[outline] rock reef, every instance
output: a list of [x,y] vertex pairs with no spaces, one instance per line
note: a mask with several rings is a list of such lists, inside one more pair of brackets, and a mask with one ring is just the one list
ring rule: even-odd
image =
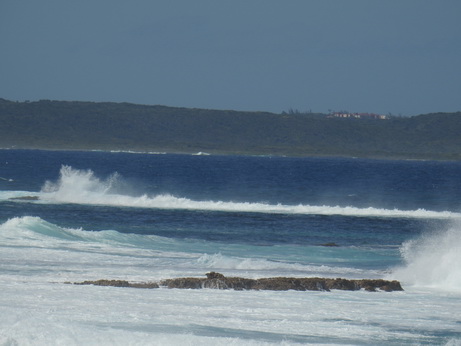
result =
[[[86,281],[73,283],[73,284],[78,285],[90,285],[103,286],[122,287],[143,288],[159,288],[158,284],[154,282],[140,283],[131,283],[127,281],[123,280],[112,280],[100,279],[102,280],[90,281]],[[68,283],[70,282],[65,282]]]
[[210,272],[206,274],[206,278],[199,278],[189,277],[169,279],[163,280],[158,283],[153,282],[143,283],[132,283],[122,280],[108,280],[86,281],[73,284],[84,285],[92,285],[122,287],[147,288],[157,288],[161,287],[185,289],[204,289],[202,288],[217,289],[252,290],[270,290],[281,291],[286,290],[309,291],[318,291],[345,290],[354,291],[363,289],[370,292],[381,291],[391,292],[392,291],[403,291],[400,282],[380,279],[361,279],[355,280],[338,278],[334,279],[330,278],[319,278],[315,277],[311,278],[277,277],[268,278],[252,279],[237,277],[227,277],[222,274],[214,272]]
[[13,200],[30,201],[35,201],[39,200],[39,197],[37,196],[23,196],[19,197],[13,197],[9,198],[9,200]]

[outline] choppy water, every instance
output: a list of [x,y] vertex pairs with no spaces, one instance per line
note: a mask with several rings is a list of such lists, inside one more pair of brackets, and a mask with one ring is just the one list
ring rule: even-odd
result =
[[[173,344],[209,345],[224,344],[349,344],[354,345],[461,344],[461,162],[390,161],[346,159],[202,156],[93,152],[63,152],[0,150],[0,345],[45,344]],[[67,285],[63,283],[105,278],[133,281],[152,281],[181,276],[202,276],[209,271],[253,278],[279,276],[309,276],[399,279],[405,292],[296,292],[141,289]],[[335,247],[323,246],[335,242]]]

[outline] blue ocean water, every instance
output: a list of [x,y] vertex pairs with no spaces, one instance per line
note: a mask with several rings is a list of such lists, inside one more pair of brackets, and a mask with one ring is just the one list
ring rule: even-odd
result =
[[[159,154],[155,153],[42,151],[34,150],[0,150],[0,273],[6,294],[0,304],[10,317],[0,318],[0,344],[29,343],[35,330],[49,330],[41,335],[43,343],[57,337],[67,344],[88,343],[96,335],[109,334],[106,344],[124,344],[128,339],[147,345],[154,335],[159,344],[214,344],[218,343],[253,344],[459,344],[461,337],[461,254],[461,162],[399,161],[334,158],[305,158]],[[224,292],[157,289],[152,291],[63,285],[65,281],[81,281],[101,278],[148,281],[184,276],[202,276],[211,269],[230,276],[261,277],[276,276],[370,278],[399,279],[406,291],[390,293],[346,292]],[[46,317],[49,310],[58,311],[60,306],[72,307],[79,317],[61,312],[54,317]],[[42,302],[35,300],[28,306],[16,307],[36,294],[32,287],[40,287]],[[132,308],[132,315],[117,320],[112,317]],[[119,302],[102,306],[106,314],[99,315],[103,299]],[[315,314],[307,315],[304,304],[318,309]],[[135,305],[135,299],[145,300],[148,307]],[[183,319],[170,311],[182,311]],[[152,316],[149,309],[156,309],[158,315]],[[28,315],[29,309],[36,312],[33,318]],[[161,301],[151,302],[155,294]]]

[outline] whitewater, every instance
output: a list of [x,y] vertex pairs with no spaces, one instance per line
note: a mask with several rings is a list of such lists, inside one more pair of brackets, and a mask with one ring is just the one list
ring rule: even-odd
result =
[[[325,345],[461,345],[461,226],[459,198],[461,165],[455,162],[409,162],[372,160],[264,158],[110,153],[60,152],[0,150],[0,195],[0,345],[287,345],[302,344]],[[333,291],[329,292],[200,290],[122,288],[72,285],[85,280],[116,279],[137,282],[153,282],[176,277],[203,277],[209,271],[251,278],[284,276],[303,277],[381,278],[399,280],[404,288],[402,292]]]
[[111,193],[119,178],[117,173],[102,181],[90,170],[76,170],[69,166],[62,166],[60,170],[60,179],[56,182],[47,181],[43,187],[41,193],[31,194],[26,191],[16,191],[0,194],[0,198],[36,197],[44,203],[71,203],[142,208],[175,209],[202,210],[232,212],[245,212],[295,214],[332,215],[379,217],[439,218],[461,218],[461,213],[446,211],[433,211],[422,209],[413,210],[383,209],[370,207],[364,208],[359,208],[351,206],[305,205],[292,205],[223,201],[198,201],[166,194],[151,196],[144,194],[140,196],[130,196]]

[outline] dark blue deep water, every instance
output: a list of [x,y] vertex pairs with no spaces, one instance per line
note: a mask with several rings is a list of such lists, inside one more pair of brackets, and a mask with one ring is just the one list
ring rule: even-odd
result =
[[[0,150],[0,190],[40,192],[47,181],[59,182],[61,166],[70,166],[73,174],[91,171],[89,179],[97,180],[98,185],[109,185],[108,193],[136,198],[145,195],[151,198],[166,195],[187,200],[185,206],[178,201],[166,207],[139,207],[134,203],[117,202],[113,206],[94,202],[91,197],[84,203],[72,201],[72,193],[77,195],[88,186],[83,182],[70,176],[66,188],[72,189],[69,203],[45,204],[4,200],[0,202],[0,221],[19,216],[35,216],[63,227],[81,228],[95,231],[112,229],[124,233],[148,234],[171,238],[201,240],[226,244],[245,244],[263,246],[282,244],[305,246],[318,246],[333,243],[340,246],[356,246],[374,249],[385,248],[395,252],[404,241],[417,237],[422,233],[439,228],[451,220],[443,217],[426,217],[424,211],[458,213],[461,209],[461,162],[366,160],[360,159],[169,155],[93,152],[40,151]],[[233,205],[218,211],[213,208],[221,202],[229,202]],[[396,210],[402,215],[386,217],[385,211]],[[384,265],[399,261],[394,252]],[[272,211],[270,206],[284,206],[288,211]],[[305,207],[299,212],[290,209],[297,206]],[[318,212],[309,207],[319,207],[325,211]],[[361,212],[371,207],[375,212]],[[206,202],[201,207],[197,202]]]

